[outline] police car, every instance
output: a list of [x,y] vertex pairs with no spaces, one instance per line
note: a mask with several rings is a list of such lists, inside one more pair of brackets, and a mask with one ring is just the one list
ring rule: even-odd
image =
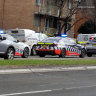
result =
[[27,58],[30,54],[31,51],[28,45],[23,43],[24,42],[20,42],[13,37],[7,34],[2,34],[4,33],[0,34],[0,57],[1,57],[5,59],[13,59],[15,55],[16,56],[22,56],[22,58]]
[[66,56],[78,56],[82,58],[85,56],[86,50],[85,52],[85,47],[83,45],[77,44],[76,43],[74,40],[68,37],[63,37],[65,38],[59,37],[49,37],[43,40],[41,41],[43,42],[38,42],[36,47],[36,51],[39,56],[41,57],[45,57],[45,55],[58,55],[59,57],[63,57],[64,58]]
[[6,33],[12,36],[18,40],[25,43],[26,44],[30,46],[31,50],[31,55],[36,55],[36,51],[34,50],[36,50],[36,46],[37,42],[39,42],[44,39],[47,38],[47,35],[44,34],[40,32],[39,33],[34,31],[35,30],[25,29],[21,29],[15,28],[17,29],[10,29],[6,30]]
[[96,54],[96,34],[95,36],[91,36],[89,39],[88,43],[86,45],[86,52],[88,57],[90,57],[94,54]]

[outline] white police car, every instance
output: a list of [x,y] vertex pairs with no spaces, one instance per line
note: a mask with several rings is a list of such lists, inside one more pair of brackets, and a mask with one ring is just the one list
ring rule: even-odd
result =
[[16,56],[22,56],[22,58],[27,58],[30,54],[31,51],[29,46],[28,45],[23,43],[24,42],[20,42],[13,37],[7,34],[2,34],[4,33],[0,34],[0,57],[6,59],[13,59],[15,55]]
[[63,57],[64,58],[66,56],[74,56],[72,55],[77,56],[78,56],[82,58],[85,56],[86,50],[85,52],[85,47],[83,45],[77,44],[76,43],[74,40],[68,37],[63,38],[61,37],[50,37],[45,39],[41,42],[37,43],[36,50],[37,54],[41,57],[44,57],[46,55],[59,55],[59,57]]

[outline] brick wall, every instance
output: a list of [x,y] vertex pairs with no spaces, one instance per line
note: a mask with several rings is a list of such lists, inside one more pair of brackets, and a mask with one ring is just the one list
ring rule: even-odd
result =
[[[81,26],[81,24],[85,23],[87,21],[92,18],[90,15],[87,15],[87,13],[86,13],[86,15],[84,16],[84,13],[79,13],[75,15],[75,21],[78,21],[78,22],[75,24],[75,26],[74,26],[74,34],[75,34],[75,38],[77,38],[78,35],[78,29]],[[93,9],[89,9],[89,11]],[[84,12],[87,12],[88,10]],[[84,10],[84,9],[83,9]],[[79,20],[79,21],[78,21]]]
[[[35,4],[35,0],[5,0],[5,6],[3,6],[3,4],[4,0],[0,0],[0,28],[2,28],[2,17],[3,19],[3,29],[22,28],[33,29],[34,25],[33,27],[34,14],[34,10],[35,11],[34,9],[36,8]],[[4,11],[4,16],[3,17],[3,13]],[[4,10],[3,9],[4,7]]]
[[[0,29],[6,29],[21,28],[28,29],[32,29],[36,31],[43,31],[44,25],[44,19],[41,20],[41,22],[42,22],[40,27],[38,27],[34,26],[34,14],[36,10],[37,7],[36,6],[35,0],[4,0],[0,0]],[[72,35],[74,35],[74,33],[72,33],[73,32],[75,32],[75,35],[76,38],[78,33],[77,31],[80,25],[86,21],[86,19],[85,19],[83,20],[82,20],[75,25],[74,27],[75,28],[70,31],[72,31],[71,33],[69,31],[70,37],[75,37]],[[77,16],[76,14],[76,19],[80,18],[81,17],[79,13]],[[5,1],[5,3],[3,2]]]
[[[73,37],[77,38],[78,34],[78,29],[81,25],[82,24],[86,21],[89,20],[85,18],[83,19],[82,19],[75,24],[74,28],[74,32],[75,36]],[[76,14],[75,19],[78,20],[83,17],[82,16],[81,14],[80,14]]]

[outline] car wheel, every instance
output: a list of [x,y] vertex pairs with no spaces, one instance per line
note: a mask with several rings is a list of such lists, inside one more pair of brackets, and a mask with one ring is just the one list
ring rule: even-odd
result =
[[61,54],[60,53],[59,57],[65,58],[66,54],[66,49],[62,49]]
[[45,54],[37,54],[41,57],[45,57]]
[[86,53],[85,49],[83,49],[85,48],[81,49],[81,53],[79,57],[82,58],[84,58]]
[[26,47],[23,52],[22,58],[28,58],[29,54],[29,48]]
[[15,53],[13,48],[8,48],[8,49],[4,58],[4,59],[13,60],[14,58]]
[[92,57],[92,54],[91,53],[87,53],[88,58],[89,57]]
[[31,49],[31,53],[34,57],[36,54],[36,46],[33,46],[32,51]]

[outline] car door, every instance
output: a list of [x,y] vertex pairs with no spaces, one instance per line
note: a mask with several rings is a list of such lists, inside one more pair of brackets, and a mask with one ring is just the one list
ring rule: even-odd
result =
[[15,55],[18,55],[22,56],[23,55],[24,45],[21,43],[17,41],[16,40],[13,44],[15,48],[16,52]]
[[65,43],[66,47],[67,55],[80,55],[80,51],[79,48],[80,50],[79,46],[77,46],[76,42],[72,39],[71,38],[67,38]]
[[7,45],[6,42],[3,42],[3,38],[0,34],[0,54],[4,54],[5,53],[7,49]]
[[23,47],[24,47],[22,43],[19,43],[19,41],[15,39],[15,38],[10,35],[6,34],[8,35],[4,35],[11,43],[14,47],[16,52],[15,51],[15,55],[21,55],[19,56],[23,55]]

